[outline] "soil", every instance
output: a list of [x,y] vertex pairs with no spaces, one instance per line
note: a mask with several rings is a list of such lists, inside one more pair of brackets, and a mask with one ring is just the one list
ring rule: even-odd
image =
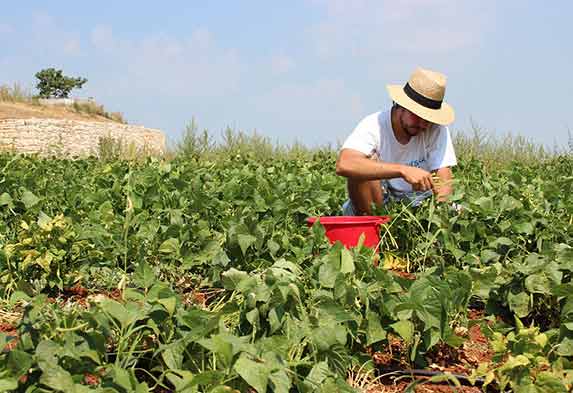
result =
[[0,323],[0,332],[16,338],[8,343],[4,348],[0,348],[0,351],[3,352],[11,351],[17,344],[18,342],[18,337],[17,332],[15,326],[12,325],[7,323]]
[[24,103],[0,102],[0,120],[13,119],[19,119],[42,118],[91,121],[106,122],[114,122],[113,120],[97,115],[93,115],[85,113],[78,113],[70,109],[63,106],[53,106],[35,105]]
[[[426,356],[426,360],[430,367],[422,372],[435,372],[440,373],[447,372],[463,376],[469,376],[472,369],[477,368],[480,363],[488,363],[492,361],[493,352],[486,337],[481,330],[480,324],[475,323],[467,329],[463,328],[456,329],[456,334],[466,339],[459,348],[454,348],[444,344],[437,344]],[[388,344],[376,351],[370,350],[370,354],[381,375],[380,379],[365,390],[369,393],[386,393],[403,392],[413,380],[412,376],[395,373],[391,373],[392,370],[409,370],[411,366],[408,357],[406,344],[399,337],[388,334]],[[426,382],[430,377],[417,375],[413,377],[419,382],[414,391],[418,393],[429,392],[449,392],[476,393],[481,392],[480,387],[467,385],[467,380],[459,380],[466,385],[459,388],[447,383],[432,383]],[[468,319],[476,321],[482,319],[484,314],[482,310],[469,310]],[[415,375],[417,370],[413,370]]]

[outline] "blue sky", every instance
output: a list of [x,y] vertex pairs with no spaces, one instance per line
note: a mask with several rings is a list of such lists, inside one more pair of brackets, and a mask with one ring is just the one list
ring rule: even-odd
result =
[[0,84],[18,83],[31,89],[35,86],[34,74],[42,68],[57,67],[67,75],[87,77],[88,83],[73,95],[94,98],[111,111],[121,111],[129,122],[163,130],[175,142],[191,119],[217,136],[227,126],[249,132],[254,130],[280,143],[299,141],[309,145],[335,144],[342,141],[364,115],[389,107],[385,84],[403,84],[417,65],[443,72],[449,77],[446,99],[456,111],[455,131],[471,132],[472,124],[500,136],[511,132],[548,145],[566,145],[570,129],[572,133],[573,71],[573,2],[562,0],[544,3],[538,1],[366,0],[292,0],[288,2],[248,1],[237,2],[208,1],[127,1],[117,2],[37,1],[5,2],[0,15]]

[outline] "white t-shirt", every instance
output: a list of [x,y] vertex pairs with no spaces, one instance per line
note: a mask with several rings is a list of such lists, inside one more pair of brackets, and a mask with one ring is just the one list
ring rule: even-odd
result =
[[[396,139],[391,124],[391,110],[370,114],[360,122],[343,144],[342,149],[352,149],[357,150],[369,156],[377,154],[379,160],[384,162],[397,163],[416,167],[431,171],[456,165],[457,161],[449,131],[446,126],[435,125],[431,129],[411,138],[409,142],[405,145],[400,144]],[[391,189],[400,192],[412,192],[412,186],[401,178],[387,179]]]

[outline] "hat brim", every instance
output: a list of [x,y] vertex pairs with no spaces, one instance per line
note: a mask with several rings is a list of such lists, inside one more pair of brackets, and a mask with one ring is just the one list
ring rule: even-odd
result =
[[403,86],[397,85],[387,85],[387,89],[391,99],[403,107],[409,110],[421,118],[433,123],[441,125],[447,125],[453,122],[455,118],[455,114],[453,108],[443,101],[440,109],[431,109],[419,104],[406,95],[403,89]]

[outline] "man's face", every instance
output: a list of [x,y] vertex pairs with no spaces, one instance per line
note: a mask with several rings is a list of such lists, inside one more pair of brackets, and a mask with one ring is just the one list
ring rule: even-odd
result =
[[421,118],[412,112],[405,108],[401,108],[399,118],[400,124],[405,133],[412,137],[420,134],[430,129],[433,124],[430,122]]

